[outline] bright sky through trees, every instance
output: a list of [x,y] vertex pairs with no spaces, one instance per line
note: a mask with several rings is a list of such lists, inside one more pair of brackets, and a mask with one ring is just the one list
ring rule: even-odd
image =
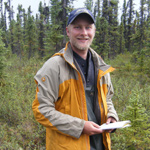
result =
[[[49,5],[49,1],[51,0],[36,0],[37,1],[33,0],[11,0],[11,5],[12,5],[16,15],[17,8],[20,3],[27,12],[28,7],[31,6],[31,10],[33,11],[33,15],[37,13],[38,12],[39,2],[42,1],[43,4],[46,3],[46,5]],[[82,7],[84,7],[84,4],[85,0],[75,0],[74,5],[75,8]],[[134,0],[135,5],[135,9],[137,10],[140,2],[140,0]],[[122,6],[123,4],[123,0],[119,0],[119,10],[121,11]],[[2,1],[5,2],[7,2],[7,0]],[[95,3],[96,0],[94,0]]]

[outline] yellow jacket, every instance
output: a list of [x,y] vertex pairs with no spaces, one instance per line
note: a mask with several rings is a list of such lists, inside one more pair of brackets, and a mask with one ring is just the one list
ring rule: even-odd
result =
[[[86,102],[84,86],[82,81],[82,77],[77,69],[74,64],[73,55],[70,44],[66,44],[66,47],[49,59],[37,73],[35,79],[37,84],[36,95],[32,107],[34,115],[37,121],[46,127],[46,150],[90,150],[90,144],[88,135],[82,133],[85,121],[88,121]],[[113,105],[111,98],[113,95],[113,88],[111,83],[109,71],[110,72],[114,70],[111,66],[106,65],[96,52],[90,48],[91,53],[93,58],[95,67],[97,71],[98,106],[101,112],[101,124],[106,122],[107,118],[111,116],[118,120],[118,117]],[[103,132],[103,141],[106,150],[111,150],[110,138],[109,133]]]

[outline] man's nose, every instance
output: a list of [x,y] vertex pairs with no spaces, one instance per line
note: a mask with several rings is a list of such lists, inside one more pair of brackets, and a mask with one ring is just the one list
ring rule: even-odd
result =
[[82,28],[81,33],[81,34],[86,35],[87,35],[87,31],[86,28]]

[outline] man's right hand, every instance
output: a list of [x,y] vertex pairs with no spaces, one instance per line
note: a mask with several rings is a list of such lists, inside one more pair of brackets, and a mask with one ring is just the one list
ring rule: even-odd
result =
[[105,131],[99,128],[101,127],[97,124],[91,121],[85,121],[84,128],[83,127],[83,132],[82,133],[86,134],[90,136],[90,135],[99,134],[103,133]]

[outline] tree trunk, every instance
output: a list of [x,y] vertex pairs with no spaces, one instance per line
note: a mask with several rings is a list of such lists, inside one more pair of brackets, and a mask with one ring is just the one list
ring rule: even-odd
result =
[[62,43],[62,47],[64,47],[66,43],[66,21],[67,11],[66,11],[68,4],[68,0],[62,0],[62,7],[63,5],[62,14],[62,23],[63,21],[62,28],[62,32],[64,36]]

